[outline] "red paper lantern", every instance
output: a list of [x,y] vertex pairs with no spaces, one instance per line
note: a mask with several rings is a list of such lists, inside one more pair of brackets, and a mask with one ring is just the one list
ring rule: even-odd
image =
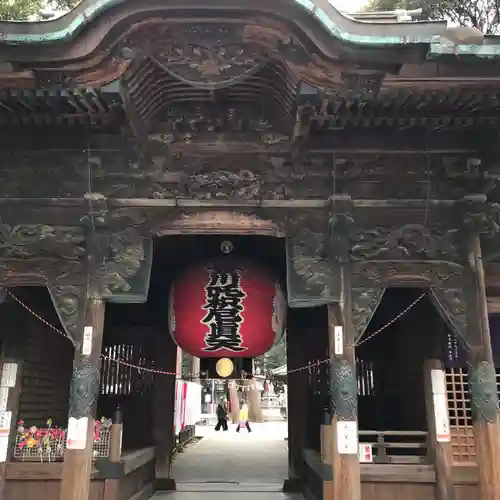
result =
[[255,264],[237,261],[234,265],[228,265],[228,260],[224,265],[207,263],[191,268],[174,282],[170,295],[169,314],[170,330],[176,344],[191,355],[201,358],[242,357],[251,358],[264,354],[280,339],[284,331],[286,307],[284,296],[278,283],[266,270]]

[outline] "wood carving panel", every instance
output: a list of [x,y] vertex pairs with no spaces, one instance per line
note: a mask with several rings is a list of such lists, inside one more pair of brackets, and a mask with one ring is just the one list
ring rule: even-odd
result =
[[351,259],[355,261],[373,261],[428,260],[457,262],[458,258],[458,250],[452,235],[447,228],[428,228],[422,225],[414,224],[409,224],[397,227],[356,228],[349,233],[349,239],[351,250]]
[[40,258],[46,257],[69,259],[77,259],[85,253],[83,228],[77,227],[53,226],[42,224],[18,225],[8,225],[4,224],[0,226],[0,259],[13,259],[37,257]]
[[352,275],[353,288],[362,288],[396,286],[418,286],[422,287],[433,286],[446,286],[452,288],[459,288],[462,284],[462,268],[460,265],[447,262],[397,261],[393,261],[365,262],[360,261],[352,263]]
[[316,214],[303,211],[303,213],[290,217],[288,221],[287,234],[287,275],[289,303],[291,307],[312,307],[340,300],[340,268],[330,259],[326,257],[326,236],[325,232],[326,220]]
[[90,188],[94,192],[110,198],[152,198],[156,199],[187,198],[202,200],[241,200],[326,199],[331,194],[330,171],[321,164],[310,165],[306,170],[295,172],[287,154],[259,154],[213,153],[201,154],[173,153],[165,146],[154,151],[155,155],[149,160],[130,151],[114,152],[85,155],[78,153],[56,154],[22,154],[9,156],[9,162],[0,171],[0,198],[83,198]]
[[201,86],[205,85],[219,88],[231,85],[237,81],[257,70],[265,61],[265,53],[262,46],[244,41],[243,25],[233,24],[198,24],[194,23],[184,24],[169,24],[160,22],[148,25],[147,30],[139,30],[129,35],[123,43],[121,47],[128,47],[140,52],[142,56],[149,57],[168,73],[184,82]]
[[87,155],[80,152],[69,154],[50,152],[38,152],[28,153],[18,152],[8,153],[3,150],[0,154],[0,197],[7,198],[37,197],[42,198],[52,198],[81,197],[88,189],[88,176]]
[[352,319],[355,332],[355,341],[357,341],[361,338],[381,301],[385,291],[385,287],[378,288],[352,288]]
[[223,146],[224,140],[230,141],[245,141],[271,145],[280,142],[285,142],[290,139],[285,133],[285,127],[277,121],[271,110],[265,109],[263,113],[257,111],[255,106],[250,106],[243,103],[232,103],[228,105],[221,104],[216,106],[199,103],[195,107],[184,103],[180,105],[172,104],[165,113],[161,112],[159,118],[159,123],[149,137],[153,141],[158,141],[166,145],[178,143],[190,144],[196,140],[214,142],[214,148]]
[[463,287],[457,288],[451,288],[448,283],[443,283],[441,286],[431,287],[430,292],[430,297],[443,319],[454,333],[461,339],[464,346],[468,349],[467,334],[466,304],[463,289]]

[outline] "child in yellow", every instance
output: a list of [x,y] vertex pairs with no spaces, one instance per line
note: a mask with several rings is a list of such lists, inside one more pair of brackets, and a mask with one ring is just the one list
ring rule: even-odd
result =
[[237,427],[236,432],[240,433],[240,428],[244,426],[246,427],[249,433],[252,432],[248,420],[248,406],[246,402],[242,402],[240,409],[239,418],[239,423]]

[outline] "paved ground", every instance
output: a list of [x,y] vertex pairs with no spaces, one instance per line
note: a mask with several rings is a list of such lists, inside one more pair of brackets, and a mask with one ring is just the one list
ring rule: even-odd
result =
[[302,496],[286,495],[280,492],[288,471],[287,454],[287,442],[283,440],[287,433],[287,422],[270,422],[262,424],[253,424],[253,432],[249,434],[242,430],[239,435],[235,431],[236,425],[229,425],[229,431],[216,433],[212,427],[199,427],[196,434],[204,436],[199,442],[188,447],[184,453],[177,456],[173,465],[173,476],[177,483],[177,491],[173,493],[157,493],[152,499],[157,500],[210,500],[214,499],[227,500],[234,500],[236,492],[239,500],[300,500]]

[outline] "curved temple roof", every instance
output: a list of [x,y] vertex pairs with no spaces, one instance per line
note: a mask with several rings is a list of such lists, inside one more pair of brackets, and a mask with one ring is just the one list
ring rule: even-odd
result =
[[[185,82],[203,87],[231,85],[260,70],[270,59],[286,73],[297,79],[331,93],[350,86],[379,88],[382,81],[384,86],[401,86],[423,88],[428,82],[444,76],[452,86],[458,83],[450,80],[470,73],[439,68],[428,61],[446,58],[451,65],[463,67],[464,59],[457,60],[456,54],[492,58],[500,54],[497,37],[491,37],[482,45],[454,45],[447,42],[447,25],[445,21],[415,21],[407,22],[366,21],[341,13],[326,0],[113,0],[84,0],[74,10],[56,20],[32,23],[0,22],[0,55],[4,63],[0,70],[0,85],[28,88],[48,87],[58,80],[63,87],[101,87],[119,79],[128,68],[147,59]],[[413,71],[410,84],[405,79],[409,74],[400,72],[404,65],[419,66],[418,75]],[[483,85],[486,81],[477,79],[467,85]],[[198,67],[197,79],[191,79],[194,66]],[[433,86],[441,88],[445,85],[441,82]]]
[[161,8],[166,10],[179,9],[212,11],[210,12],[251,10],[266,13],[270,12],[293,20],[290,15],[294,9],[300,9],[318,21],[329,35],[347,43],[374,45],[385,45],[407,43],[428,43],[436,36],[442,34],[446,26],[446,21],[402,22],[389,23],[383,22],[368,22],[359,20],[340,12],[327,0],[289,0],[270,2],[261,2],[254,0],[219,0],[208,2],[204,0],[170,0],[158,2],[139,2],[131,0],[84,0],[74,9],[57,20],[32,23],[4,22],[0,23],[3,43],[11,44],[40,43],[68,41],[76,36],[80,30],[110,10],[119,6],[127,10],[133,2],[138,12]]

